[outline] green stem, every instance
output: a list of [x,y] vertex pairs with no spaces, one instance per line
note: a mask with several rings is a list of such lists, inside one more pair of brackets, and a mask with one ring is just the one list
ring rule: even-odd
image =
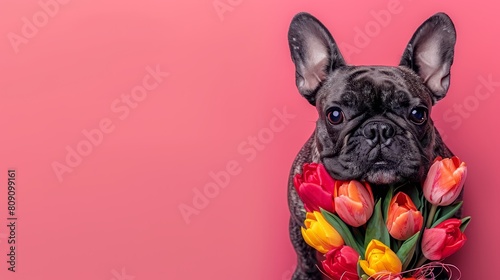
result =
[[435,215],[438,207],[437,205],[432,205],[430,210],[429,215],[427,219],[426,228],[430,228],[431,226]]
[[427,260],[423,255],[418,262],[417,261],[416,268],[417,268],[421,267]]

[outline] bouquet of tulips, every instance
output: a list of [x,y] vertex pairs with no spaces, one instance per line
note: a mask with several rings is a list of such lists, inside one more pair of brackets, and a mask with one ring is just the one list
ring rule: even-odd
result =
[[465,164],[456,157],[442,159],[438,157],[432,165],[422,186],[418,185],[389,186],[384,195],[375,195],[368,183],[356,181],[341,181],[333,179],[321,163],[305,163],[301,174],[295,174],[294,184],[307,212],[302,231],[303,240],[323,255],[320,270],[330,279],[336,280],[385,279],[436,279],[438,273],[444,273],[449,275],[451,271],[441,261],[461,248],[467,240],[464,231],[471,218],[457,219],[462,202],[457,200],[462,190],[467,171]]

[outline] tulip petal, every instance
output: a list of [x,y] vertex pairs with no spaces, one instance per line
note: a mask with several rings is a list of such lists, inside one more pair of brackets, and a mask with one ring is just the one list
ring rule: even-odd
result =
[[407,234],[412,232],[414,227],[414,223],[413,216],[408,214],[409,213],[405,213],[396,218],[396,219],[393,225],[394,226],[392,231],[390,232],[393,237],[399,240],[404,240],[408,238],[414,234]]
[[330,244],[336,247],[343,246],[344,242],[341,236],[338,232],[333,226],[329,224],[320,212],[314,212],[315,215],[319,225],[322,227],[326,242],[327,240],[329,245]]
[[460,161],[457,157],[452,157],[439,160],[438,159],[431,165],[424,183],[423,188],[424,195],[429,202],[434,205],[445,206],[449,205],[455,201],[461,192],[466,176],[466,167],[465,163]]
[[[466,169],[457,169],[452,175],[454,179],[455,183],[455,188],[449,191],[448,193],[444,194],[441,200],[444,201],[450,201],[450,204],[456,200],[460,194],[463,188],[464,182],[465,184],[466,173],[467,173]],[[445,207],[447,205],[441,204]]]
[[371,276],[378,272],[371,268],[370,267],[368,261],[364,260],[360,260],[359,263],[360,266],[367,275]]
[[335,210],[344,222],[354,227],[358,227],[366,223],[373,213],[374,201],[370,186],[367,184],[363,184],[357,181],[351,180],[353,181],[346,182],[336,181],[334,191],[334,202]]
[[323,247],[321,240],[319,240],[315,233],[312,231],[301,228],[302,235],[304,239],[305,242],[310,246],[314,248],[318,251],[324,254],[325,253],[329,251]]
[[434,183],[435,185],[436,177],[439,167],[439,162],[435,161],[431,166],[427,174],[427,176],[424,182],[423,187],[423,191],[424,195],[428,201],[432,204],[437,204],[432,194]]
[[367,246],[365,254],[365,261],[359,261],[361,267],[369,276],[373,276],[375,274],[382,276],[385,272],[399,274],[402,269],[402,264],[400,260],[396,254],[387,246],[374,238]]
[[386,255],[385,255],[387,260],[386,263],[386,269],[389,271],[396,273],[400,273],[402,269],[402,264],[398,257],[397,256],[393,251],[386,251]]
[[344,196],[334,198],[335,209],[340,218],[346,223],[354,227],[358,227],[365,224],[368,219],[365,214],[363,210],[363,206],[361,202],[354,201],[348,197]]
[[357,265],[359,257],[356,251],[352,248],[346,245],[330,250],[325,256],[325,260],[322,261],[322,265],[324,270],[329,277],[329,279],[336,280],[359,280],[359,277],[357,273]]
[[401,240],[405,240],[414,235],[418,231],[420,230],[423,224],[423,218],[420,212],[416,208],[416,207],[409,196],[402,192],[398,192],[393,198],[390,203],[389,208],[388,214],[387,225],[388,230],[392,236],[396,239]]
[[312,240],[314,240],[316,245],[322,248],[327,251],[331,248],[335,246],[334,245],[330,243],[327,237],[326,230],[323,226],[318,223],[315,223],[313,227],[310,229],[311,233],[310,235]]
[[436,261],[442,259],[441,249],[444,245],[446,237],[446,230],[439,228],[433,228],[429,229],[425,229],[423,236],[421,241],[422,251],[424,255],[427,259]]
[[308,212],[306,215],[306,219],[304,223],[306,228],[301,227],[301,232],[305,242],[312,247],[323,254],[334,248],[344,245],[344,242],[341,236],[325,219],[320,212],[314,211],[316,212]]
[[318,184],[316,185],[321,185],[321,182],[315,169],[309,168],[305,168],[303,172],[303,180],[309,183]]
[[298,193],[299,196],[303,202],[306,209],[306,211],[310,212],[314,211],[318,211],[322,208],[330,212],[334,213],[334,210],[332,194],[324,190],[318,185],[310,183],[303,183],[300,187]]
[[293,178],[294,185],[297,192],[299,192],[299,188],[303,182],[301,174],[295,174]]
[[323,164],[317,163],[305,163],[302,167],[302,173],[296,174],[294,175],[293,180],[294,186],[297,193],[302,201],[307,212],[318,211],[322,208],[330,212],[334,212],[332,194],[335,183],[335,181],[327,171]]
[[453,177],[453,171],[446,168],[445,167],[444,169],[442,164],[441,167],[437,173],[435,179],[435,185],[437,184],[434,189],[435,193],[434,194],[438,196],[442,195],[454,187],[455,183],[456,183],[454,178]]
[[462,239],[451,245],[446,246],[443,250],[442,253],[442,258],[446,258],[450,256],[459,250],[465,243],[467,239],[465,235],[463,235],[463,239]]
[[419,231],[423,225],[423,217],[419,211],[409,211],[402,214],[397,218],[393,224],[392,230],[390,232],[391,236],[399,240],[405,240],[409,238]]
[[321,184],[324,190],[330,193],[330,194],[334,192],[333,191],[335,181],[327,171],[325,167],[322,164],[318,166],[317,171],[318,176],[321,180]]

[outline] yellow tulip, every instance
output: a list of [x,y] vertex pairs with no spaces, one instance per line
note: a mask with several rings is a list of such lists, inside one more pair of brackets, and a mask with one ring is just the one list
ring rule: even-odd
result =
[[304,223],[306,228],[301,228],[302,235],[306,243],[317,250],[323,254],[327,253],[330,250],[338,247],[344,245],[344,241],[340,235],[325,219],[320,212],[315,211],[313,212],[307,212],[306,219]]
[[381,242],[374,239],[368,245],[365,254],[365,260],[360,260],[359,263],[364,272],[370,276],[376,275],[381,276],[388,274],[399,274],[402,269],[402,264],[400,260],[396,254],[387,246]]

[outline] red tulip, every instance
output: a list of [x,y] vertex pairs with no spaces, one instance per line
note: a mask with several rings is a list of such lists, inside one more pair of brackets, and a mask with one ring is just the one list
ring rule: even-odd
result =
[[302,174],[296,174],[294,177],[294,185],[299,196],[302,201],[307,212],[320,211],[320,207],[332,213],[334,212],[333,200],[332,196],[335,180],[331,177],[322,164],[314,163],[307,163],[303,165],[303,170]]
[[359,254],[352,248],[344,245],[331,250],[325,255],[326,259],[322,261],[322,265],[324,272],[328,275],[330,279],[335,280],[358,280],[360,279],[357,273],[357,263],[359,258]]
[[350,181],[336,181],[334,189],[334,199],[335,211],[344,222],[354,227],[358,227],[366,223],[373,213],[374,203],[374,197],[371,188],[368,183],[361,184],[363,183],[354,180]]
[[425,257],[430,260],[441,260],[451,255],[460,249],[464,244],[467,239],[464,233],[460,231],[461,219],[452,218],[444,221],[435,227],[429,229],[425,229],[422,239],[422,251]]
[[409,196],[402,192],[398,192],[392,199],[389,205],[388,216],[386,225],[390,235],[396,239],[401,240],[405,240],[409,238],[419,231],[420,231],[423,225],[423,217],[420,211],[419,212]]
[[431,204],[441,206],[446,206],[452,204],[458,197],[463,187],[467,173],[467,168],[464,162],[461,162],[458,157],[454,156],[455,157],[442,159],[441,156],[437,158],[430,168],[423,186],[424,195]]

